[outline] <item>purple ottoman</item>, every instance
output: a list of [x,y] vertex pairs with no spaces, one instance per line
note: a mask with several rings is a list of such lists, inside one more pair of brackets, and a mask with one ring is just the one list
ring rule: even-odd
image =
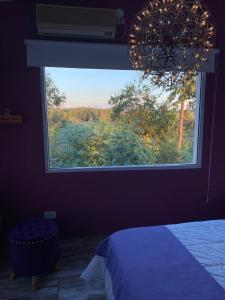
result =
[[39,286],[38,275],[48,272],[54,269],[57,264],[59,256],[59,247],[58,230],[56,222],[53,220],[39,219],[36,219],[18,224],[11,230],[9,234],[10,250],[10,262],[12,270],[12,280],[16,276],[32,276],[32,290],[36,290]]

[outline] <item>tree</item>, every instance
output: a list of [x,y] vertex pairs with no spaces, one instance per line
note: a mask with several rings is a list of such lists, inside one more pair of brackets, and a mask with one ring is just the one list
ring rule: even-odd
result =
[[104,156],[105,160],[105,165],[112,166],[123,166],[138,165],[142,165],[153,164],[155,160],[155,156],[148,146],[145,144],[143,139],[128,128],[121,127],[110,133],[105,150]]
[[140,86],[136,86],[134,82],[128,85],[117,94],[110,98],[109,102],[112,106],[112,119],[121,121],[121,123],[129,125],[135,133],[141,135],[144,139],[146,143],[150,143],[152,146],[160,144],[162,141],[166,140],[168,136],[173,130],[175,122],[176,114],[174,110],[169,108],[166,103],[159,103],[156,96],[152,95],[151,92],[150,87],[145,85]]
[[[92,145],[94,137],[94,133],[91,128],[82,124],[78,125],[75,125],[69,122],[66,127],[60,128],[57,132],[55,139],[54,147],[50,147],[50,156],[51,160],[50,163],[51,167],[83,167],[92,165]],[[54,145],[53,144],[50,140],[50,144]]]
[[184,143],[182,149],[178,149],[176,141],[173,140],[175,139],[167,139],[169,140],[161,144],[156,156],[156,163],[159,164],[164,164],[191,163],[193,158],[193,150],[192,143]]
[[189,101],[189,105],[193,110],[195,100],[196,86],[196,78],[192,77],[194,78],[191,79],[186,83],[182,86],[178,86],[174,85],[170,87],[167,91],[171,92],[170,93],[168,99],[169,102],[173,102],[174,105],[180,105],[179,130],[178,128],[179,133],[178,136],[178,141],[177,145],[178,149],[182,149],[183,139],[183,134],[185,115],[185,101]]
[[46,72],[45,77],[45,83],[46,95],[47,103],[48,107],[58,107],[66,101],[66,97],[59,89],[55,84],[53,80],[50,75],[50,73]]

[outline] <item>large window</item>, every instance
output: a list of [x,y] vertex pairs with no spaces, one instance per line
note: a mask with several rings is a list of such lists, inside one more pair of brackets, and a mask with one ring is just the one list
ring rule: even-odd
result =
[[198,76],[186,84],[182,90],[172,86],[169,90],[160,90],[151,84],[151,78],[142,82],[140,74],[135,71],[92,69],[54,68],[44,68],[45,86],[45,95],[46,113],[45,118],[46,138],[46,159],[48,170],[58,171],[63,170],[91,170],[135,168],[145,168],[194,167],[200,165],[200,116],[202,76]]

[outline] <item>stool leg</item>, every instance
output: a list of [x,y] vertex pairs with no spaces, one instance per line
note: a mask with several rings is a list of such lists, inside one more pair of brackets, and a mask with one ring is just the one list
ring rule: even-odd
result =
[[39,286],[40,288],[39,284],[39,280],[38,276],[32,276],[32,291],[34,291],[38,290]]
[[14,280],[16,277],[16,273],[13,271],[11,271],[10,274],[10,280]]

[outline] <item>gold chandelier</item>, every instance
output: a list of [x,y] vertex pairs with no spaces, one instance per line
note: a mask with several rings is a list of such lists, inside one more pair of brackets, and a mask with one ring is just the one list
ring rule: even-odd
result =
[[209,19],[210,15],[208,8],[198,0],[148,0],[147,4],[139,13],[136,17],[130,34],[129,43],[129,54],[133,68],[144,71],[143,77],[146,78],[151,75],[152,80],[156,85],[166,87],[173,85],[173,84],[182,85],[188,80],[200,72],[203,66],[208,60],[208,52],[214,47],[215,31],[214,27]]

